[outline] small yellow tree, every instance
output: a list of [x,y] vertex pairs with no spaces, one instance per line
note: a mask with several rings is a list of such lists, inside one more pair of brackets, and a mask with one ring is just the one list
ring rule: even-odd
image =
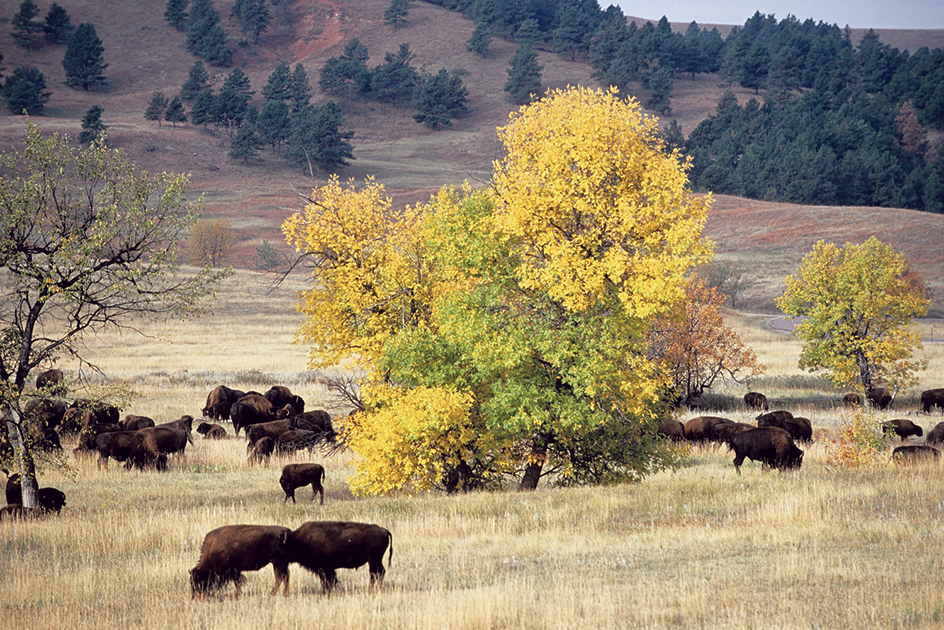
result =
[[922,280],[911,271],[905,256],[873,237],[860,245],[847,243],[841,248],[821,240],[803,260],[797,273],[786,278],[786,291],[777,300],[778,307],[788,316],[802,319],[795,332],[804,341],[798,365],[810,371],[825,371],[838,388],[856,387],[864,393],[884,382],[899,390],[908,387],[915,381],[914,373],[924,365],[922,361],[910,359],[914,349],[920,345],[920,334],[910,326],[913,318],[925,315],[929,305]]
[[195,223],[191,230],[187,244],[186,257],[189,263],[197,266],[216,267],[222,266],[235,240],[235,235],[228,221],[224,219],[217,219],[213,220],[200,220]]

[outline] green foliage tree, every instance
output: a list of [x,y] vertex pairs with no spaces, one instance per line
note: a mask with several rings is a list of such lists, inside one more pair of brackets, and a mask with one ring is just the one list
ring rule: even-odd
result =
[[222,28],[219,15],[212,5],[211,0],[193,0],[191,5],[186,28],[187,39],[186,44],[187,50],[216,66],[226,66],[231,62],[232,54],[228,47],[226,35]]
[[287,101],[291,99],[292,77],[291,71],[288,65],[280,61],[268,78],[267,83],[262,89],[261,94],[266,101]]
[[329,102],[317,108],[310,106],[303,110],[292,115],[290,132],[284,153],[285,159],[302,167],[312,173],[315,165],[327,171],[349,164],[349,160],[354,159],[352,145],[346,141],[353,137],[352,131],[340,131],[343,123],[341,108],[337,103]]
[[390,4],[384,12],[384,23],[398,28],[400,24],[406,22],[409,10],[407,0],[391,0]]
[[178,123],[186,122],[188,118],[186,114],[181,100],[179,95],[175,95],[168,105],[163,115],[163,119],[172,123],[174,127]]
[[327,60],[321,71],[319,79],[319,87],[324,91],[340,96],[345,96],[352,92],[369,93],[370,79],[370,71],[367,67],[366,63],[369,58],[368,49],[358,40],[354,37],[345,47],[343,54],[339,57],[332,57]]
[[507,71],[509,77],[505,84],[504,89],[511,101],[519,105],[530,103],[539,94],[541,83],[541,74],[543,67],[538,62],[537,55],[530,44],[524,44],[519,46],[514,56],[510,61],[510,67]]
[[107,127],[102,121],[103,107],[99,105],[94,105],[88,110],[84,114],[81,125],[82,129],[78,137],[79,142],[83,144],[89,143],[95,140],[104,133]]
[[383,64],[378,65],[371,71],[370,82],[370,96],[376,100],[397,103],[409,102],[412,98],[419,76],[416,70],[410,63],[414,57],[407,43],[402,43],[396,54],[387,53]]
[[51,93],[46,90],[45,75],[35,67],[18,67],[10,76],[6,77],[3,89],[3,95],[10,112],[16,115],[22,114],[24,111],[32,115],[41,115],[44,109],[45,103],[49,100]]
[[182,31],[186,29],[188,18],[187,8],[190,4],[190,0],[168,0],[166,6],[164,14],[164,19],[172,26],[176,29]]
[[298,63],[293,70],[291,81],[290,96],[290,107],[292,114],[306,109],[309,105],[313,91],[309,84],[307,72],[302,64]]
[[310,257],[318,280],[301,305],[307,317],[299,336],[312,344],[311,366],[349,362],[369,375],[361,390],[364,412],[346,428],[345,439],[357,456],[352,489],[359,494],[438,488],[450,490],[496,487],[513,474],[525,489],[533,489],[544,472],[555,469],[566,483],[602,483],[638,478],[666,463],[666,454],[653,435],[663,412],[658,399],[665,380],[647,356],[646,335],[653,319],[684,298],[685,270],[707,257],[710,247],[700,238],[709,201],[687,192],[684,162],[661,150],[655,121],[641,115],[637,104],[607,93],[576,88],[557,92],[522,110],[499,133],[505,157],[496,163],[490,190],[444,189],[428,204],[396,213],[379,184],[342,187],[335,179],[312,193],[309,205],[282,225],[288,241]]
[[257,44],[261,35],[268,27],[271,22],[272,16],[265,0],[242,0],[239,4],[239,9],[237,14],[242,32],[246,35],[252,38],[253,43]]
[[84,337],[108,327],[135,331],[132,319],[146,317],[185,319],[204,313],[215,286],[226,274],[205,269],[186,276],[177,275],[179,246],[196,217],[198,205],[186,201],[187,177],[171,174],[154,175],[137,171],[121,151],[107,149],[103,137],[84,148],[75,149],[68,136],[44,135],[39,127],[28,121],[23,151],[0,154],[0,243],[4,307],[0,312],[4,343],[0,358],[0,404],[13,450],[13,461],[4,462],[4,467],[21,475],[24,508],[36,507],[36,461],[22,421],[21,396],[33,370],[67,356],[86,365]]
[[74,30],[71,20],[66,10],[59,3],[54,2],[47,13],[43,26],[43,30],[46,40],[53,44],[64,44],[68,42]]
[[254,92],[250,88],[250,81],[248,77],[238,66],[229,73],[215,100],[213,110],[213,122],[227,130],[231,137],[242,124],[248,110],[249,102]]
[[161,90],[156,90],[152,93],[152,97],[144,114],[145,119],[151,121],[157,121],[160,128],[164,115],[167,110],[169,103],[168,99]]
[[40,10],[33,0],[23,0],[19,7],[18,12],[11,18],[12,34],[14,41],[17,45],[32,49],[39,43],[43,25],[43,22],[33,19],[39,14]]
[[257,132],[254,125],[242,125],[236,133],[232,141],[229,153],[229,157],[237,160],[242,159],[247,166],[250,160],[255,159],[258,155],[259,150],[264,146],[264,142]]
[[413,101],[417,111],[413,116],[415,121],[431,128],[435,129],[442,125],[451,126],[451,119],[468,113],[467,98],[468,92],[458,75],[448,73],[445,69],[441,69],[437,74],[429,77],[420,83],[415,92]]
[[211,88],[206,87],[197,96],[191,109],[190,116],[190,121],[193,126],[205,126],[213,121],[213,114],[216,98]]
[[188,71],[188,79],[181,87],[180,95],[182,99],[187,102],[193,101],[203,90],[209,86],[209,75],[201,59],[197,59]]
[[476,22],[475,27],[467,43],[467,51],[476,53],[482,57],[486,56],[492,40],[492,35],[491,28],[486,24],[482,22]]
[[271,146],[274,153],[278,151],[288,138],[291,130],[290,110],[287,104],[280,100],[271,100],[264,104],[255,123],[255,128],[262,142]]
[[923,363],[910,357],[920,343],[920,334],[911,328],[912,319],[926,314],[929,305],[923,281],[911,271],[905,256],[872,236],[862,245],[847,243],[842,248],[820,240],[804,258],[796,274],[787,277],[785,291],[776,304],[787,316],[804,319],[796,326],[796,334],[803,342],[799,363],[800,367],[812,371],[823,371],[840,388],[854,387],[863,393],[880,385],[888,385],[896,391],[913,385],[915,373]]
[[87,92],[90,87],[101,87],[107,85],[107,80],[103,72],[108,66],[103,59],[104,47],[93,25],[88,23],[81,23],[69,40],[66,52],[62,62],[66,75],[66,84],[72,87],[80,87]]

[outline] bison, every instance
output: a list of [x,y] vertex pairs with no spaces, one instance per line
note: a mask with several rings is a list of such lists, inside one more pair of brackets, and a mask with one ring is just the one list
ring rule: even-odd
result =
[[731,423],[732,421],[726,418],[709,416],[700,416],[684,422],[685,435],[687,439],[694,442],[703,441],[711,441],[713,428],[716,425],[720,423]]
[[894,434],[904,441],[912,436],[921,437],[923,434],[923,429],[910,420],[904,419],[895,419],[882,423],[883,432],[887,435]]
[[270,459],[271,455],[275,448],[275,441],[270,437],[263,437],[248,447],[249,454],[248,457],[250,463],[261,463],[267,466]]
[[859,394],[855,393],[848,393],[843,396],[843,405],[846,407],[856,407],[861,406],[862,402],[862,398]]
[[791,412],[784,410],[777,410],[762,414],[761,414],[756,417],[757,425],[759,427],[772,426],[782,428],[784,423],[787,419],[793,418],[793,414]]
[[928,434],[926,440],[927,444],[937,444],[944,443],[944,421],[934,426]]
[[293,408],[295,413],[303,413],[305,402],[300,396],[294,395],[288,387],[277,385],[272,387],[262,395],[276,408],[279,409],[289,405]]
[[883,387],[879,387],[875,388],[870,388],[866,393],[866,399],[875,407],[881,410],[883,410],[890,406],[892,402],[892,396],[888,389]]
[[756,428],[755,426],[747,423],[735,422],[729,422],[727,423],[718,423],[713,426],[711,432],[711,441],[721,443],[727,443],[737,434],[744,431]]
[[291,464],[284,466],[279,482],[285,494],[283,502],[287,502],[290,497],[295,504],[295,490],[310,484],[312,488],[312,502],[316,494],[320,494],[320,505],[324,503],[324,494],[323,481],[325,477],[325,471],[322,465],[309,463]]
[[759,410],[768,411],[768,404],[766,396],[764,394],[757,392],[749,392],[744,395],[744,401],[745,405],[748,410]]
[[276,595],[280,585],[284,583],[284,595],[288,595],[289,585],[289,563],[284,553],[284,543],[291,530],[285,527],[240,524],[220,527],[206,534],[197,564],[190,572],[192,598],[203,597],[231,582],[235,584],[236,597],[239,597],[244,579],[242,572],[259,570],[272,563],[276,581],[270,595]]
[[115,406],[110,404],[83,399],[76,399],[69,407],[81,409],[87,411],[91,414],[91,420],[85,424],[96,423],[120,424],[120,410]]
[[940,451],[932,446],[924,445],[903,445],[895,448],[892,453],[892,461],[899,464],[911,464],[929,461],[937,461],[940,457]]
[[319,434],[324,439],[331,442],[335,441],[337,435],[332,423],[330,414],[323,410],[315,410],[297,414],[294,418],[294,428],[301,430],[309,430]]
[[[192,432],[193,417],[189,415],[183,415],[180,419],[163,423],[155,426],[166,427],[185,431],[188,436],[188,440]],[[193,440],[189,440],[191,444]]]
[[658,434],[675,442],[680,442],[685,440],[685,436],[684,425],[680,422],[672,418],[667,418],[662,421],[657,429],[657,434]]
[[385,571],[382,559],[389,546],[392,560],[392,534],[386,529],[377,525],[352,522],[309,521],[287,534],[285,548],[287,558],[290,562],[298,564],[319,576],[324,594],[330,594],[337,583],[336,570],[340,568],[356,569],[366,563],[369,567],[371,590],[382,588]]
[[254,394],[247,394],[235,402],[230,409],[230,413],[236,435],[238,436],[240,428],[247,428],[252,425],[274,420],[275,409],[269,401],[260,395]]
[[124,431],[136,431],[143,428],[154,427],[155,425],[154,421],[150,417],[128,414],[119,424]]
[[95,436],[92,449],[99,453],[98,466],[108,468],[108,458],[121,462],[127,462],[134,457],[141,459],[139,448],[140,440],[138,431],[114,431],[101,433]]
[[[43,513],[54,512],[58,515],[61,511],[62,507],[66,505],[66,495],[61,491],[52,487],[46,487],[37,489],[36,502],[37,512]],[[20,482],[20,475],[17,473],[12,474],[7,473],[8,477],[5,490],[5,496],[7,504],[12,505],[21,505],[23,501],[22,498],[22,490]]]
[[944,413],[944,389],[932,389],[928,390],[924,390],[921,394],[921,402],[924,412],[929,414],[932,408],[936,407]]
[[64,379],[63,372],[59,369],[50,369],[44,371],[39,374],[36,380],[36,389],[41,390],[60,390],[64,389],[61,385]]
[[280,435],[293,429],[293,421],[289,419],[276,420],[255,424],[247,427],[246,434],[250,444],[253,444],[260,439],[264,437],[270,437],[276,442]]
[[791,436],[795,442],[812,443],[812,428],[810,420],[804,417],[793,417],[783,421],[782,428],[786,430]]
[[745,458],[761,462],[764,467],[783,469],[801,468],[804,452],[795,445],[790,435],[786,430],[776,427],[758,427],[735,435],[729,443],[729,448],[735,452],[734,464],[738,474]]
[[183,454],[190,439],[186,431],[172,426],[158,425],[158,426],[145,428],[136,432],[136,438],[138,442],[138,447],[133,453],[132,462],[135,466],[144,467],[154,464],[159,469],[166,467],[167,455],[179,453]]
[[247,394],[247,393],[240,390],[232,389],[223,385],[215,387],[208,395],[206,402],[202,412],[203,416],[211,419],[230,420],[231,406],[238,400]]
[[221,425],[202,422],[196,429],[197,433],[204,435],[204,439],[225,439],[227,435],[225,429]]

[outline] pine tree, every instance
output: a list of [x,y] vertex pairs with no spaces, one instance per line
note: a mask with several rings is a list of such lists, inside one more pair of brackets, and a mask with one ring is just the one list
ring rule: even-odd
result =
[[6,77],[3,89],[3,95],[9,110],[15,115],[19,115],[25,112],[30,115],[41,115],[45,104],[51,95],[46,90],[46,84],[44,74],[36,68],[18,67],[11,76]]
[[198,59],[189,70],[187,81],[182,85],[180,95],[183,100],[189,102],[194,100],[205,88],[209,86],[209,75],[202,61]]
[[304,167],[312,174],[314,164],[328,171],[347,164],[349,159],[353,159],[353,147],[346,141],[353,136],[353,132],[341,132],[340,127],[342,122],[340,106],[333,102],[329,102],[319,108],[309,106],[292,117],[290,135],[283,155],[286,160]]
[[214,65],[221,66],[227,65],[231,62],[232,54],[227,45],[227,37],[220,24],[220,17],[209,0],[193,0],[186,26],[187,39],[186,44],[187,50],[209,62]]
[[241,29],[244,34],[253,38],[253,43],[257,43],[261,34],[267,29],[271,19],[271,14],[266,4],[266,0],[243,0],[240,4],[238,15]]
[[189,4],[189,0],[168,0],[164,16],[165,20],[176,29],[181,31],[185,30],[188,18],[186,10]]
[[82,129],[78,137],[79,143],[87,143],[91,142],[100,136],[107,128],[101,119],[104,110],[102,106],[98,105],[94,105],[88,110],[84,114],[81,125]]
[[308,107],[313,91],[309,84],[307,72],[302,64],[297,63],[292,74],[291,83],[290,108],[292,113],[299,112]]
[[211,88],[206,87],[196,97],[190,113],[190,121],[193,126],[205,126],[213,121],[213,113],[215,102],[215,96]]
[[285,101],[290,100],[292,92],[292,76],[288,65],[281,61],[269,76],[267,84],[262,90],[262,96],[267,101]]
[[396,28],[405,21],[408,15],[408,7],[407,0],[391,0],[390,4],[384,12],[384,20],[386,25],[392,25]]
[[165,113],[169,104],[168,100],[161,90],[156,90],[152,93],[152,97],[144,114],[145,119],[151,121],[158,121],[160,127]]
[[23,0],[18,11],[11,20],[12,34],[15,44],[31,49],[39,42],[39,35],[42,31],[43,24],[39,21],[34,19],[40,12],[39,7],[31,0]]
[[80,87],[87,91],[92,87],[101,87],[107,85],[107,80],[102,72],[109,66],[103,62],[104,47],[93,25],[88,23],[82,23],[77,29],[70,39],[62,62],[66,75],[66,84],[72,87]]
[[276,152],[287,139],[291,129],[291,123],[288,104],[280,100],[270,100],[265,103],[255,122],[255,127],[262,141],[272,147],[273,152]]
[[514,36],[515,42],[520,45],[526,43],[530,44],[534,47],[543,42],[543,35],[540,30],[538,21],[532,18],[523,21],[517,29]]
[[163,119],[170,122],[175,126],[179,122],[187,122],[187,117],[182,102],[178,94],[170,102],[163,115]]
[[69,16],[65,9],[55,1],[47,13],[43,29],[47,41],[54,44],[64,44],[68,42],[74,30]]
[[492,38],[491,28],[485,22],[477,22],[472,34],[467,42],[467,50],[478,54],[482,57],[486,57]]
[[396,56],[388,52],[385,56],[385,62],[372,70],[370,80],[370,96],[378,101],[399,102],[407,101],[411,99],[418,80],[418,72],[409,64],[415,55],[409,50],[408,44],[404,43],[400,45]]
[[467,100],[468,90],[464,87],[461,80],[458,76],[449,74],[445,69],[441,69],[437,74],[426,79],[418,87],[414,96],[414,105],[418,111],[412,116],[416,122],[422,123],[428,127],[435,129],[440,125],[451,126],[451,118],[468,113]]
[[531,102],[539,92],[541,84],[541,74],[543,67],[538,64],[537,55],[530,44],[524,44],[519,46],[514,57],[510,61],[510,67],[507,72],[509,76],[503,90],[508,93],[510,100],[516,104],[523,105]]
[[243,125],[237,132],[232,142],[229,156],[234,159],[242,159],[247,166],[249,161],[257,156],[258,152],[263,145],[263,141],[259,137],[252,125]]

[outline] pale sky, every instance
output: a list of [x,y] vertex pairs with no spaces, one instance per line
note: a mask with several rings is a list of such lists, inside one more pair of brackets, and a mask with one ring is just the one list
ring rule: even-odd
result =
[[845,0],[841,2],[825,0],[690,0],[599,0],[599,4],[605,8],[613,3],[620,6],[624,15],[659,20],[664,14],[670,22],[741,25],[757,11],[767,15],[773,14],[779,20],[793,14],[801,23],[809,18],[829,24],[835,24],[840,27],[888,29],[944,29],[944,0]]

